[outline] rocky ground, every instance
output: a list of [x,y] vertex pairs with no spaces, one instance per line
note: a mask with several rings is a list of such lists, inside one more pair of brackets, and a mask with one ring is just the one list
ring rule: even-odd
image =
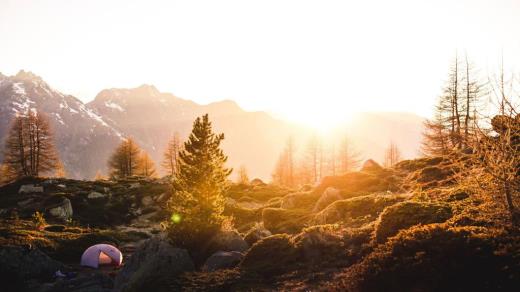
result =
[[[369,161],[361,171],[324,179],[319,185],[292,190],[254,180],[248,185],[232,185],[226,195],[225,214],[233,217],[233,226],[207,239],[207,257],[198,261],[191,251],[172,246],[162,231],[160,223],[169,218],[167,205],[172,190],[167,180],[83,181],[60,179],[25,179],[0,188],[0,276],[8,283],[7,291],[268,291],[276,290],[401,291],[517,291],[520,287],[520,232],[509,224],[507,214],[500,201],[472,185],[455,178],[456,167],[446,157],[402,162],[392,169],[385,169]],[[120,269],[106,268],[96,270],[79,267],[79,260],[85,248],[96,243],[112,243],[124,252],[124,264]],[[56,270],[76,272],[76,277],[69,279],[54,279],[53,275]],[[47,222],[45,226],[36,226],[31,216],[37,211],[42,212]]]

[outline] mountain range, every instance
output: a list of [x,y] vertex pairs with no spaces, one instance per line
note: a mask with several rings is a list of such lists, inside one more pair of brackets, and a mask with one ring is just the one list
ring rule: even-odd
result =
[[[0,73],[0,147],[2,148],[11,121],[18,113],[22,113],[31,108],[36,108],[48,116],[55,135],[56,144],[61,159],[69,176],[75,178],[91,178],[99,171],[106,173],[107,159],[120,141],[126,137],[133,137],[142,148],[149,152],[159,169],[163,151],[172,135],[177,131],[183,139],[188,136],[195,117],[208,113],[216,131],[226,133],[222,148],[229,157],[228,165],[236,169],[241,165],[245,165],[251,177],[257,177],[268,180],[287,138],[293,135],[303,149],[305,136],[310,132],[308,128],[276,118],[265,112],[255,112],[245,111],[233,101],[226,100],[203,105],[160,91],[152,85],[144,85],[131,89],[121,89],[115,88],[102,90],[90,103],[84,103],[74,96],[62,93],[48,85],[42,78],[30,72],[22,70],[13,76],[6,76]],[[423,118],[414,114],[400,113],[360,113],[351,118],[351,122],[343,128],[362,153],[364,158],[372,158],[381,161],[386,147],[390,140],[399,145],[403,158],[411,158],[417,156],[421,137]]]

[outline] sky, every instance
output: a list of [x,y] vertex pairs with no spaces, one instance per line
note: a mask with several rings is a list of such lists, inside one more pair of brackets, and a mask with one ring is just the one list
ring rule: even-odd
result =
[[0,0],[0,73],[11,75],[23,68],[43,77],[52,87],[88,102],[101,90],[107,88],[133,88],[145,83],[155,85],[159,90],[201,103],[231,99],[247,110],[263,110],[285,118],[310,124],[330,124],[346,119],[355,112],[372,111],[404,111],[428,117],[446,79],[449,66],[456,53],[469,55],[483,77],[495,71],[503,55],[506,71],[520,66],[520,0],[415,0],[311,1],[301,0],[219,1],[87,0]]

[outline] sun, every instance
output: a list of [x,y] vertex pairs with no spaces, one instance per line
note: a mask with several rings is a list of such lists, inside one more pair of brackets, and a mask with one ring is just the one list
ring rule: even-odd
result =
[[285,116],[289,120],[297,123],[321,133],[327,133],[345,125],[351,120],[353,113],[343,107],[338,107],[330,106],[332,107],[308,109],[302,109],[291,111]]

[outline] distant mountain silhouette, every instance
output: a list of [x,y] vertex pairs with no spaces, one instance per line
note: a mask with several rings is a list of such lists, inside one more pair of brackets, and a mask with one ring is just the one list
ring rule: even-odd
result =
[[[110,154],[123,137],[132,136],[144,149],[148,151],[157,164],[161,163],[163,150],[174,132],[179,132],[182,138],[186,138],[190,131],[195,117],[208,113],[216,131],[225,133],[224,149],[229,158],[228,164],[236,169],[241,165],[245,165],[251,178],[258,177],[269,180],[279,154],[289,136],[294,136],[299,143],[299,149],[303,150],[308,129],[273,117],[265,112],[247,112],[240,108],[234,101],[228,100],[201,105],[189,100],[183,99],[169,93],[162,93],[152,85],[144,85],[131,89],[106,89],[101,91],[92,102],[85,104],[73,96],[63,94],[53,89],[39,77],[30,72],[20,71],[17,75],[8,77],[0,74],[0,143],[3,142],[11,119],[19,112],[23,112],[29,108],[36,108],[48,115],[55,133],[57,146],[62,160],[69,175],[75,178],[92,178],[98,169],[106,173],[106,162]],[[352,122],[337,133],[347,132],[365,158],[372,158],[378,161],[382,161],[384,149],[391,140],[397,144],[405,158],[415,157],[419,147],[423,118],[413,114],[399,113],[361,113],[352,118]]]

